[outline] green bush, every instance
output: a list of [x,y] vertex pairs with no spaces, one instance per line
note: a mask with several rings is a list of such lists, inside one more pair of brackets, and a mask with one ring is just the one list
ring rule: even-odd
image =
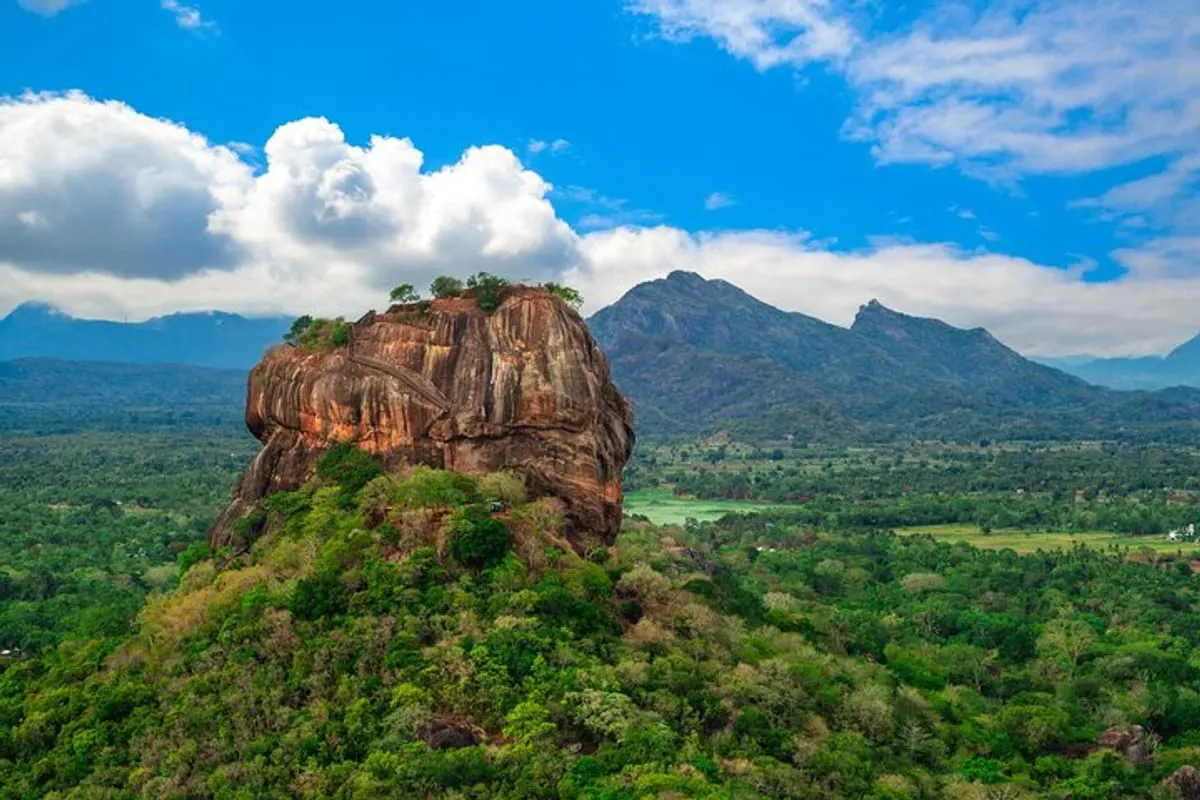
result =
[[480,506],[470,506],[459,511],[450,523],[449,540],[450,553],[457,562],[469,568],[484,569],[499,563],[510,549],[510,539],[507,529],[501,521],[493,518]]
[[583,300],[582,295],[574,288],[551,282],[546,282],[541,285],[557,297],[565,302],[573,308],[578,309],[582,306]]
[[307,314],[296,319],[291,328],[284,336],[284,341],[309,353],[315,353],[344,347],[349,344],[351,324],[341,317],[332,319],[324,318],[314,318]]
[[342,443],[335,446],[317,461],[315,471],[317,476],[325,480],[335,483],[345,492],[349,494],[357,493],[372,480],[385,472],[380,464],[352,443]]
[[509,281],[501,277],[485,272],[480,272],[467,279],[467,288],[473,292],[477,305],[485,311],[491,311],[496,309],[503,298],[503,292],[509,285]]
[[494,472],[479,478],[479,494],[488,499],[496,498],[509,507],[518,506],[526,501],[526,490],[524,482],[520,476],[510,472]]
[[464,291],[464,284],[458,279],[447,276],[441,276],[434,279],[430,286],[430,292],[434,297],[439,299],[457,296]]
[[288,608],[297,619],[312,621],[327,616],[344,613],[348,607],[349,593],[345,584],[338,574],[326,572],[298,581],[293,592]]
[[192,566],[201,561],[212,557],[213,551],[206,541],[194,541],[184,551],[179,553],[177,560],[179,575],[181,576],[189,570]]
[[394,498],[399,505],[414,509],[431,508],[451,508],[465,505],[478,499],[478,493],[473,479],[463,474],[416,465],[404,479],[399,482],[394,491]]

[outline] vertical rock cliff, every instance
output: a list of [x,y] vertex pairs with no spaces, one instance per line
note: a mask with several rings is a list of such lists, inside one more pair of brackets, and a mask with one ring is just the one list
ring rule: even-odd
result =
[[309,477],[318,458],[336,443],[353,442],[391,468],[417,463],[472,474],[508,469],[524,476],[531,497],[556,497],[564,504],[569,536],[591,531],[611,544],[619,530],[622,498],[621,474],[634,442],[630,407],[611,382],[608,362],[577,312],[543,288],[508,287],[498,308],[484,312],[469,296],[436,300],[426,307],[397,306],[384,313],[369,313],[351,327],[349,345],[326,352],[310,353],[286,344],[272,349],[249,375],[246,424],[264,446],[239,481],[232,502],[210,532],[213,546],[236,542],[235,523],[271,492],[297,488]]

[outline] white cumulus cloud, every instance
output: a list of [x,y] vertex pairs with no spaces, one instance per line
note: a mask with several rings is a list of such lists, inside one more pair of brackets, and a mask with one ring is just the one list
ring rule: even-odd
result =
[[212,21],[203,17],[200,10],[196,7],[187,5],[176,0],[161,0],[161,8],[172,14],[178,26],[183,29],[195,32],[216,30],[216,24]]
[[[73,95],[29,95],[0,102],[0,314],[27,299],[47,300],[81,316],[136,319],[176,310],[224,309],[246,313],[356,314],[385,302],[388,288],[403,281],[423,286],[438,273],[464,275],[484,269],[520,280],[564,280],[582,289],[590,311],[616,299],[636,283],[682,268],[729,280],[773,304],[846,324],[860,304],[873,297],[906,312],[940,317],[964,326],[984,325],[1012,345],[1037,354],[1160,352],[1195,333],[1200,280],[1194,267],[1200,253],[1200,238],[1179,235],[1115,253],[1129,274],[1111,283],[1085,282],[1086,263],[1060,268],[944,243],[879,241],[859,251],[840,251],[803,231],[690,232],[635,217],[623,202],[582,187],[553,188],[509,149],[497,146],[470,147],[455,163],[430,171],[413,141],[386,136],[350,143],[335,122],[312,117],[281,125],[261,148],[261,165],[176,123],[145,116],[126,105]],[[554,203],[570,204],[605,217],[604,224],[573,229],[558,216]]]

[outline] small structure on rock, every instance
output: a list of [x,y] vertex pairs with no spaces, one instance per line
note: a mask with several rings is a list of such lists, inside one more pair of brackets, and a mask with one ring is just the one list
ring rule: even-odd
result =
[[576,310],[545,288],[513,285],[504,289],[497,308],[485,311],[468,295],[393,307],[384,313],[371,312],[349,327],[345,343],[312,353],[292,344],[273,348],[249,374],[246,426],[265,445],[238,482],[232,503],[215,524],[208,537],[214,547],[238,543],[237,523],[270,493],[298,488],[312,473],[317,460],[335,444],[351,442],[392,469],[419,464],[471,474],[508,470],[521,475],[531,497],[558,498],[564,509],[568,537],[578,549],[586,532],[612,544],[620,528],[622,497],[621,475],[634,443],[631,408],[612,383],[607,360]]

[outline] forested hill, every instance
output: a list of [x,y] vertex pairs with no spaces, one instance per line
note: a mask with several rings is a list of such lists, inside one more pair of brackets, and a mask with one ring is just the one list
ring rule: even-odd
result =
[[220,312],[175,314],[135,323],[77,319],[44,304],[26,303],[0,321],[0,361],[31,357],[40,357],[79,361],[179,364],[217,368],[248,369],[258,360],[268,345],[279,340],[292,320],[283,317],[251,318]]
[[939,321],[904,315],[873,301],[863,307],[849,330],[763,303],[729,283],[675,271],[666,278],[644,283],[589,319],[589,325],[610,358],[618,385],[636,402],[641,433],[689,434],[733,426],[748,435],[846,439],[912,435],[958,438],[1186,438],[1200,406],[1200,392],[1124,393],[1099,388],[1061,371],[1026,359],[981,329],[961,330]]
[[33,359],[0,362],[0,434],[18,431],[43,434],[95,430],[118,431],[125,430],[214,428],[244,436],[243,411],[247,380],[245,371],[213,369],[178,365],[151,365]]

